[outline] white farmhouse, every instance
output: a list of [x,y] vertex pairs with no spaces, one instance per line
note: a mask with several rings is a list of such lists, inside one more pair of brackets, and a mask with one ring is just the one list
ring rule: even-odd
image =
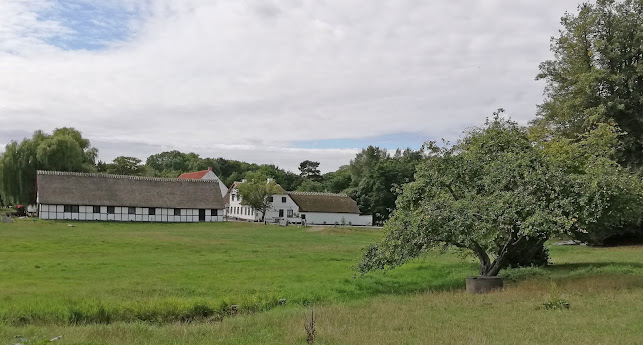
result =
[[[289,192],[285,191],[272,195],[270,208],[266,213],[265,220],[269,222],[280,222],[284,221],[298,224],[304,222],[310,225],[336,225],[372,225],[372,215],[361,215],[356,202],[348,196],[343,194],[304,192]],[[226,217],[230,219],[261,221],[261,214],[250,206],[242,204],[242,200],[237,187],[241,182],[235,182],[230,188],[228,194],[225,199],[226,203]]]
[[174,179],[102,174],[37,171],[37,199],[39,218],[44,219],[155,222],[214,222],[223,221],[225,204],[222,198],[218,180]]
[[212,167],[208,167],[208,170],[206,170],[195,172],[181,174],[178,178],[181,179],[186,179],[209,180],[217,180],[218,182],[222,197],[225,197],[228,192],[228,188],[225,185],[212,170]]

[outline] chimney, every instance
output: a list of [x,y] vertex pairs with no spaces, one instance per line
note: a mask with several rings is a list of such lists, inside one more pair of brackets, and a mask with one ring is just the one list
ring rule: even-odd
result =
[[212,171],[213,168],[210,166],[209,168],[208,166],[208,171]]

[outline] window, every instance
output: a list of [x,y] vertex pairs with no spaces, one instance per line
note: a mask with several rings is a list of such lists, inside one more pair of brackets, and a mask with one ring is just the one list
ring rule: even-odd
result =
[[180,216],[181,214],[181,209],[177,208],[175,208],[174,211],[174,216]]
[[64,205],[64,212],[79,213],[79,206],[77,205]]
[[218,212],[217,211],[219,210],[213,209],[211,211],[211,216],[218,216]]
[[285,210],[281,209],[279,211],[279,217],[283,217],[284,215],[284,211]]
[[306,219],[306,215],[305,214],[301,214],[301,219],[304,220]]
[[282,203],[286,203],[287,198],[286,197],[282,197]]
[[294,210],[291,209],[287,210],[287,217],[293,217],[293,211]]
[[231,200],[234,201],[235,201],[235,196],[237,195],[233,194],[231,196]]
[[113,206],[108,206],[107,209],[107,213],[110,214],[115,214],[115,207]]
[[134,207],[128,207],[128,214],[136,214],[136,208]]
[[273,202],[273,196],[269,196],[268,199],[269,202]]
[[151,215],[156,215],[156,208],[149,208],[148,214]]
[[93,206],[93,213],[100,213],[100,206]]

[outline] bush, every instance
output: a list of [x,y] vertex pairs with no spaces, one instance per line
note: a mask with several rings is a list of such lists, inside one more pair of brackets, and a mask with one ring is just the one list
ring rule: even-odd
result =
[[506,263],[503,268],[536,267],[546,266],[549,262],[549,252],[544,244],[538,244],[539,240],[535,238],[532,238],[518,244],[515,248],[515,250],[510,251],[507,255]]

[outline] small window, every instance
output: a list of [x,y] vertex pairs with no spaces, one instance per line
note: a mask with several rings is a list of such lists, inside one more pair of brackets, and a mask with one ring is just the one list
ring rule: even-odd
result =
[[128,207],[128,214],[136,214],[136,208],[134,207]]
[[181,209],[177,208],[175,208],[174,211],[174,216],[180,216],[181,214]]
[[293,217],[293,211],[294,210],[291,209],[287,210],[287,217]]
[[237,195],[233,194],[231,196],[231,200],[234,201],[235,201],[235,196]]
[[107,209],[107,213],[110,214],[115,214],[115,207],[113,206],[108,206]]
[[286,203],[287,198],[286,197],[282,197],[282,203]]
[[148,213],[150,215],[156,215],[156,208],[149,208]]
[[100,206],[93,206],[93,213],[100,213]]
[[284,211],[285,210],[281,209],[279,211],[279,217],[284,217]]
[[211,216],[218,216],[218,212],[217,211],[219,210],[213,209],[211,211]]
[[77,213],[79,213],[79,206],[77,205],[64,205],[64,212]]
[[273,196],[269,196],[268,199],[269,202],[273,202]]
[[306,215],[305,214],[301,214],[301,219],[304,220],[306,219]]

